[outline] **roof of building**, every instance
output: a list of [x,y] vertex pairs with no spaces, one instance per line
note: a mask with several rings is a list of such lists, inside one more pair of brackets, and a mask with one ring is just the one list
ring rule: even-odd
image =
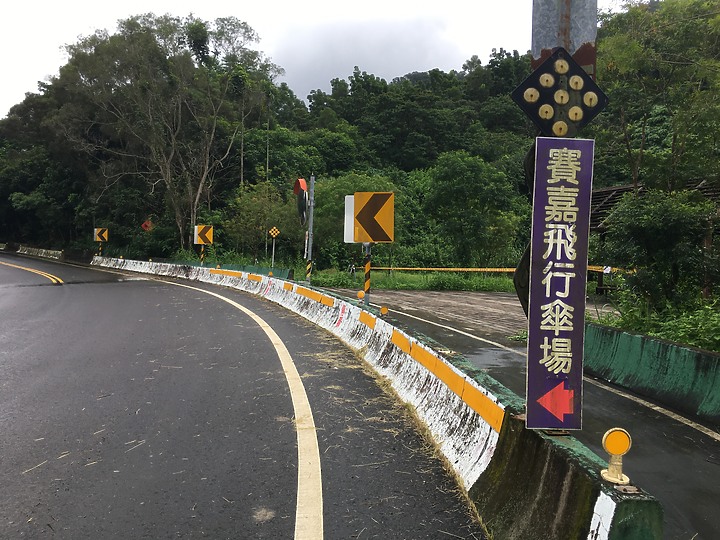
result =
[[[608,220],[611,216],[612,210],[625,194],[635,191],[635,185],[629,185],[615,186],[595,189],[592,193],[591,206],[590,229],[592,232],[606,230]],[[696,190],[700,192],[709,199],[720,205],[720,183],[706,180],[688,182],[687,190]],[[637,190],[640,195],[646,190],[642,185],[638,185]]]

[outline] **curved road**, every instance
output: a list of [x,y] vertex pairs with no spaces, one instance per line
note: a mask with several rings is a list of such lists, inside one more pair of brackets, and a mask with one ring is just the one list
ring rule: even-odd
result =
[[0,253],[0,538],[306,538],[481,539],[484,532],[454,483],[405,410],[374,381],[361,362],[334,338],[278,306],[235,291],[130,276]]

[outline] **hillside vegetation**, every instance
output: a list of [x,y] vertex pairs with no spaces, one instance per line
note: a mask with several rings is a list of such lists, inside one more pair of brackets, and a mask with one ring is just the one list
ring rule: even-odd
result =
[[[329,93],[316,89],[303,101],[276,79],[283,69],[257,50],[258,38],[249,24],[231,16],[213,21],[147,14],[123,20],[115,34],[99,31],[67,46],[68,60],[57,76],[15,106],[0,124],[0,242],[15,241],[44,247],[94,250],[93,227],[107,227],[111,235],[105,253],[135,258],[191,256],[194,224],[215,225],[214,259],[221,262],[258,263],[269,260],[270,227],[279,228],[275,260],[292,267],[302,260],[305,230],[299,223],[292,187],[297,177],[317,176],[314,257],[318,269],[344,269],[361,261],[360,247],[343,243],[344,196],[359,190],[396,192],[395,243],[373,248],[375,264],[414,267],[514,267],[529,239],[530,207],[523,163],[537,132],[508,95],[530,72],[529,55],[495,48],[485,64],[475,55],[456,70],[407,73],[387,82],[354,66],[348,78],[331,80]],[[579,135],[596,140],[595,187],[623,185],[643,186],[643,197],[632,194],[622,201],[602,237],[593,238],[590,262],[635,270],[621,280],[623,311],[642,321],[668,321],[668,313],[694,313],[712,306],[712,287],[718,280],[717,249],[711,246],[719,221],[717,203],[684,189],[701,181],[717,185],[720,165],[720,0],[668,0],[631,3],[623,13],[599,15],[597,82],[610,98],[610,106]]]

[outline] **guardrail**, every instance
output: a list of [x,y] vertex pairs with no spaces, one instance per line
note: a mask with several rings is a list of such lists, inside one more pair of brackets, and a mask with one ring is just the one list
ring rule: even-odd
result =
[[[490,267],[484,268],[463,268],[441,267],[436,268],[428,267],[391,267],[373,266],[372,270],[395,271],[437,272],[469,272],[492,273],[515,273],[515,268]],[[620,268],[607,266],[589,265],[588,271],[607,274],[607,273],[624,272],[626,271]]]

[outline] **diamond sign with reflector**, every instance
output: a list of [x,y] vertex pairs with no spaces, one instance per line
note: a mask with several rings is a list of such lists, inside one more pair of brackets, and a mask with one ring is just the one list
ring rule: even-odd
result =
[[587,124],[604,109],[608,102],[608,98],[593,80],[571,56],[564,48],[557,48],[548,59],[512,92],[511,97],[539,128],[543,135],[558,137],[573,137],[579,129]]

